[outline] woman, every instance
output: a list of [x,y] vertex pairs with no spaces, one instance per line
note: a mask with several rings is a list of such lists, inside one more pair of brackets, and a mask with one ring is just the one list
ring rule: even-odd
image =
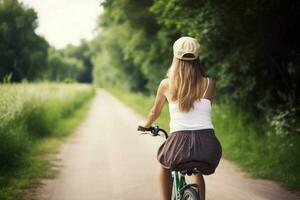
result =
[[[180,163],[191,161],[202,161],[208,163],[210,167],[208,172],[205,175],[213,174],[218,165],[222,155],[222,150],[221,145],[215,134],[213,125],[211,121],[211,108],[213,100],[214,86],[214,81],[205,75],[204,71],[199,58],[200,46],[197,40],[191,37],[181,37],[173,44],[173,53],[174,55],[172,64],[168,72],[166,79],[162,80],[158,88],[155,102],[147,121],[139,125],[146,128],[151,126],[153,122],[157,119],[161,111],[166,100],[168,101],[170,114],[170,136],[160,147],[157,154],[157,158],[160,163],[159,178],[161,199],[166,200],[171,200],[172,185],[171,170]],[[205,184],[203,174],[193,176],[195,183],[199,185],[200,196],[201,200],[205,200]]]

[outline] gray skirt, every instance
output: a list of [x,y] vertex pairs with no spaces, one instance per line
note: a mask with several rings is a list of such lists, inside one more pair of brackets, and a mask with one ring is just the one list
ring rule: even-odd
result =
[[175,168],[178,164],[185,163],[191,161],[199,161],[207,163],[210,166],[208,171],[204,175],[209,175],[214,173],[217,167],[222,156],[222,149],[221,144],[218,139],[215,135],[214,129],[202,129],[200,130],[191,130],[177,131],[173,132],[170,136],[159,148],[157,154],[157,158],[161,165],[166,168],[171,170]]

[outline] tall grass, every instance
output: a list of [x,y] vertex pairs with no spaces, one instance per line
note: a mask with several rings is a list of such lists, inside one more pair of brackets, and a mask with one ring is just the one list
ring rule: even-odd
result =
[[45,174],[46,166],[50,167],[49,163],[41,159],[36,159],[41,152],[47,152],[51,147],[59,142],[50,138],[58,138],[69,134],[81,119],[87,109],[87,105],[90,101],[94,94],[94,90],[90,85],[82,84],[44,83],[38,83],[6,84],[0,85],[0,199],[18,199],[21,193],[16,190],[28,185],[41,174]]
[[[212,119],[217,136],[222,144],[223,152],[223,158],[231,160],[238,164],[244,170],[248,172],[255,177],[271,179],[278,182],[289,189],[296,190],[300,190],[300,137],[297,135],[286,137],[275,135],[273,130],[264,119],[260,118],[254,113],[245,112],[234,105],[225,105],[220,102],[214,101],[212,111]],[[107,89],[126,104],[142,115],[147,116],[154,101],[154,96],[146,96],[139,94],[124,91],[117,88],[109,87]],[[169,118],[167,104],[156,123],[165,128],[168,128]]]

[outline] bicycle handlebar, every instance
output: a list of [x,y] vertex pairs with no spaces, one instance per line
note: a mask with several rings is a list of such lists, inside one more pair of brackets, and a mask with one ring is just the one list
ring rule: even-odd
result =
[[152,136],[156,136],[160,135],[159,132],[163,132],[164,134],[164,136],[167,140],[168,136],[167,132],[163,129],[159,128],[159,126],[157,125],[153,125],[155,126],[152,126],[148,128],[140,126],[139,125],[137,130],[139,131],[143,131],[150,132]]

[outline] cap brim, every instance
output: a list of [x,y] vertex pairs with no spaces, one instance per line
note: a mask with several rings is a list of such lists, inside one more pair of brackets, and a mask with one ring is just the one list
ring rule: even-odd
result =
[[181,57],[174,55],[175,57],[181,60],[197,60],[195,59],[199,58],[199,56],[195,58],[196,57]]

